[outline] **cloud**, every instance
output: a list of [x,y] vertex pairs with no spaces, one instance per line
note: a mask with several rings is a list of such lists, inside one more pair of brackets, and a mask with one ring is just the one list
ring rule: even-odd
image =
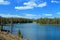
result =
[[39,3],[38,7],[43,7],[47,6],[47,2],[44,2],[40,4]]
[[8,17],[6,18],[11,17],[23,17],[18,15],[6,14],[0,14],[0,16],[4,17]]
[[52,16],[52,14],[44,14],[44,16]]
[[21,10],[32,9],[36,7],[43,7],[47,6],[47,2],[43,2],[39,4],[37,4],[37,3],[33,1],[28,1],[30,2],[24,2],[23,5],[25,6],[15,6],[15,9]]
[[25,13],[24,18],[36,19],[41,17],[41,15],[31,14],[26,14]]
[[60,12],[59,12],[55,14],[60,14]]
[[16,6],[15,9],[21,10],[32,9],[34,8],[30,6]]
[[25,1],[24,6],[16,6],[15,9],[21,10],[32,9],[37,5],[35,2],[26,2]]
[[37,15],[32,14],[25,14],[25,16],[32,16],[30,17],[35,16]]
[[51,0],[51,3],[60,3],[60,2],[55,0]]
[[31,2],[25,2],[24,5],[34,7],[38,5],[34,2],[30,1]]
[[60,12],[56,13],[56,14],[60,15]]
[[9,5],[11,3],[8,1],[0,0],[0,5]]
[[23,18],[34,19],[40,18],[40,15],[30,14],[24,14],[24,16],[19,15],[7,14],[0,14],[0,16],[8,18],[12,17],[15,18]]
[[23,14],[21,17],[21,15],[9,14],[4,14],[0,13],[1,18],[2,17],[11,18],[9,17],[18,18],[25,18],[32,19],[36,19],[41,17],[41,15],[32,14],[28,14],[27,12],[27,14]]

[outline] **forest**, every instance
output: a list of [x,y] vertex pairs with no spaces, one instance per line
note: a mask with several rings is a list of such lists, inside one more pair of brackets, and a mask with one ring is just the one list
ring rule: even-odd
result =
[[24,18],[0,18],[0,25],[1,23],[4,24],[10,24],[11,22],[14,23],[30,23],[34,22],[30,19]]
[[60,24],[60,18],[42,18],[35,20],[35,22],[42,24]]
[[33,23],[34,22],[42,24],[60,24],[60,18],[40,18],[35,20],[24,18],[0,18],[0,25],[1,23],[4,24],[10,24],[11,22],[14,23]]

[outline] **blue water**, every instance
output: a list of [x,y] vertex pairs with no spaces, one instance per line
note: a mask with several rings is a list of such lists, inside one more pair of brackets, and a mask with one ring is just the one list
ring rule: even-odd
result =
[[[22,34],[24,38],[31,40],[60,40],[60,25],[42,25],[35,23],[26,23],[24,24],[14,24],[12,32],[14,35],[18,35],[17,34],[18,29],[20,29]],[[10,30],[10,26],[5,26],[4,29]]]

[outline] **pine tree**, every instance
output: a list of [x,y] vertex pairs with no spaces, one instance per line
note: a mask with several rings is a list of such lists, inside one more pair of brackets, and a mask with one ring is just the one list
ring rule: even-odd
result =
[[19,28],[17,35],[20,37],[21,37],[21,32]]

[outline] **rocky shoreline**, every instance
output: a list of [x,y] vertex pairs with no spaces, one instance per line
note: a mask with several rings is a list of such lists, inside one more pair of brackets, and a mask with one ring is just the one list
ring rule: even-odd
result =
[[0,32],[0,40],[25,40],[23,38],[10,34],[6,32]]

